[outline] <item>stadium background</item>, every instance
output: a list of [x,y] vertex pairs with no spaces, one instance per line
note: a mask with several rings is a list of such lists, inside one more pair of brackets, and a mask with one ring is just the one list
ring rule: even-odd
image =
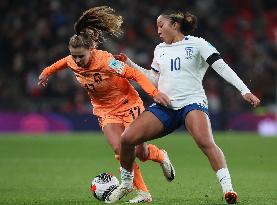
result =
[[[108,39],[101,48],[114,53],[124,52],[137,63],[149,68],[155,46],[159,43],[156,32],[156,16],[166,8],[184,8],[199,16],[199,26],[195,34],[208,40],[219,50],[226,61],[262,101],[261,107],[254,109],[243,101],[238,91],[210,69],[207,74],[203,83],[209,98],[209,107],[214,130],[216,143],[224,150],[235,189],[239,194],[239,205],[270,205],[277,204],[277,162],[277,137],[261,137],[260,133],[266,136],[277,136],[277,60],[277,13],[275,0],[159,0],[117,0],[111,1],[101,0],[97,1],[35,0],[0,0],[0,7],[0,142],[0,205],[57,205],[85,205],[104,204],[92,198],[89,187],[92,178],[103,171],[113,173],[118,177],[118,163],[114,160],[113,153],[99,129],[96,118],[91,115],[91,106],[85,91],[81,89],[69,71],[62,71],[53,76],[45,89],[37,88],[37,78],[43,68],[69,53],[67,47],[69,38],[73,33],[73,24],[83,10],[96,5],[108,5],[116,9],[124,18],[124,33],[120,39]],[[144,178],[151,192],[155,205],[223,205],[222,192],[215,176],[206,158],[197,147],[191,137],[183,132],[176,132],[167,137],[151,142],[168,151],[177,173],[175,181],[171,183],[166,182],[158,165],[151,163],[140,163]],[[146,106],[152,101],[138,88]]]
[[[0,41],[1,46],[0,51],[0,131],[6,132],[15,131],[41,132],[73,130],[77,131],[98,129],[97,120],[90,114],[92,109],[85,91],[78,84],[70,71],[62,71],[51,77],[50,82],[45,89],[40,89],[37,85],[37,78],[43,68],[68,54],[68,40],[74,34],[73,25],[75,21],[85,9],[97,5],[109,5],[124,17],[124,34],[118,39],[112,39],[108,38],[100,48],[115,54],[122,52],[127,54],[132,60],[145,67],[150,67],[154,48],[159,42],[156,29],[156,18],[164,9],[185,9],[197,15],[199,19],[199,26],[194,35],[202,37],[209,41],[219,50],[226,61],[244,81],[253,93],[261,99],[262,103],[261,107],[253,110],[247,103],[243,101],[239,92],[210,69],[206,75],[203,83],[209,100],[209,109],[211,113],[212,125],[215,130],[246,130],[257,131],[260,124],[264,124],[274,130],[273,122],[275,118],[277,93],[277,55],[276,51],[277,39],[277,25],[276,2],[272,0],[263,1],[259,0],[252,1],[248,0],[243,1],[235,0],[222,1],[218,0],[198,0],[176,1],[156,0],[140,1],[136,0],[102,1],[72,1],[44,0],[38,1],[18,0],[1,0],[0,7],[1,24]],[[151,99],[138,89],[147,107],[151,103]]]

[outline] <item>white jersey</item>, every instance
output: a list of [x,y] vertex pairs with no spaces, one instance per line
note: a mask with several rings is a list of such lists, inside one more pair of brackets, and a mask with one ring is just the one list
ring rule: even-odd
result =
[[189,104],[195,103],[199,103],[207,106],[207,98],[202,85],[202,81],[209,65],[206,61],[208,57],[215,53],[219,53],[213,46],[202,38],[191,36],[185,36],[184,39],[178,42],[170,44],[162,43],[156,46],[154,53],[154,58],[151,66],[153,70],[159,73],[158,89],[162,92],[167,94],[171,101],[171,108],[175,110],[179,109]]

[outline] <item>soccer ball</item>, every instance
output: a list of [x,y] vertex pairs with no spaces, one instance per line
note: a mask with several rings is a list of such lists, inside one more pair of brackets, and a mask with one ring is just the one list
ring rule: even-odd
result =
[[100,174],[93,179],[91,183],[91,190],[94,197],[101,201],[105,201],[105,200],[111,193],[111,192],[119,186],[119,182],[117,178],[113,175],[108,173],[104,173]]

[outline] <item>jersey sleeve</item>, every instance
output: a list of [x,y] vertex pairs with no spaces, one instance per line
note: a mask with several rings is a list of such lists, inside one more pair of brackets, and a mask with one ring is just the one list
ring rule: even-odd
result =
[[109,61],[109,67],[115,71],[116,73],[129,80],[133,80],[137,82],[142,88],[145,92],[151,96],[156,96],[159,92],[159,91],[144,75],[140,72],[124,63],[113,58],[112,57]]
[[64,58],[45,68],[42,72],[42,74],[43,74],[48,77],[49,76],[58,71],[64,69],[68,66],[67,63],[67,58],[69,58],[69,56],[68,56]]
[[250,93],[250,91],[246,85],[243,82],[237,75],[223,60],[224,59],[221,59],[213,63],[211,67],[221,76],[228,82],[232,84],[234,86],[240,91],[242,95],[245,95],[246,93]]
[[208,42],[202,38],[201,37],[198,43],[198,46],[200,54],[204,59],[205,61],[209,60],[207,59],[214,54],[218,54],[219,56],[219,53],[215,47],[213,46]]
[[154,84],[155,87],[158,87],[159,76],[160,74],[156,72],[152,69],[150,70],[143,68],[135,63],[131,60],[128,58],[126,62],[126,64],[142,73],[146,76],[149,81],[150,79],[150,82]]
[[158,73],[160,72],[159,64],[158,63],[156,59],[157,54],[158,50],[157,52],[157,46],[154,51],[154,57],[152,62],[151,65],[152,70]]
[[159,65],[158,64],[156,60],[154,58],[151,64],[151,69],[157,73],[161,72],[160,71]]

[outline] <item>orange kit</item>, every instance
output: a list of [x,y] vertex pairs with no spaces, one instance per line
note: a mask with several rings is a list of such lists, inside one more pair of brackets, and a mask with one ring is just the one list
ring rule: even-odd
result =
[[59,70],[70,68],[74,73],[81,86],[86,89],[90,98],[93,108],[93,113],[98,117],[100,126],[103,128],[107,123],[123,123],[125,127],[135,119],[144,109],[143,104],[137,92],[127,80],[135,80],[143,89],[147,93],[152,96],[156,96],[159,92],[157,88],[152,85],[143,74],[131,67],[130,67],[122,62],[117,60],[108,52],[94,49],[92,54],[92,58],[88,67],[86,68],[79,67],[74,61],[71,55],[68,56],[47,67],[43,70],[43,74],[48,77]]

